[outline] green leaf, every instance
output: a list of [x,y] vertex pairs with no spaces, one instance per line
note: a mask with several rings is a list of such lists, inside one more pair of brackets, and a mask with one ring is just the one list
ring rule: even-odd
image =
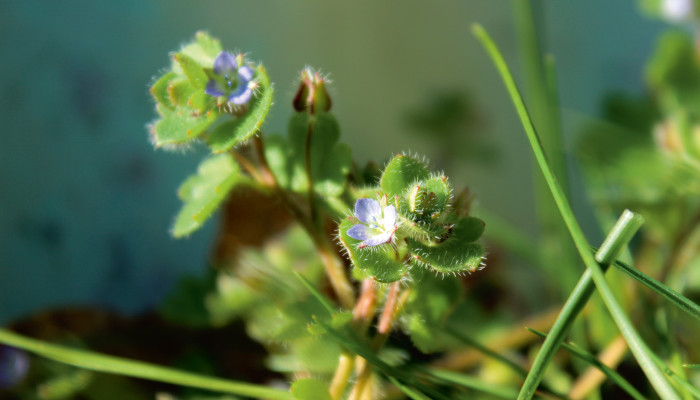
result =
[[238,166],[230,155],[223,154],[206,158],[199,166],[197,174],[190,176],[180,187],[178,194],[185,204],[178,214],[173,229],[173,236],[182,237],[190,234],[201,227],[225,198],[229,192],[243,177]]
[[200,89],[194,92],[189,98],[187,103],[192,109],[201,114],[215,106],[214,98],[210,96]]
[[472,243],[479,238],[484,230],[484,222],[474,217],[466,217],[459,220],[452,229],[450,236],[442,242],[436,243],[424,243],[415,239],[407,238],[409,250],[417,262],[430,268],[435,271],[443,273],[451,273],[474,272],[479,268],[484,252],[483,248],[479,243]]
[[168,72],[159,78],[153,85],[150,89],[150,92],[159,105],[172,109],[173,105],[170,99],[168,91],[169,86],[171,81],[174,80],[177,74],[173,72]]
[[430,171],[425,163],[410,155],[406,154],[398,154],[388,164],[383,173],[380,181],[380,185],[383,191],[390,197],[401,195],[419,180],[426,180],[430,178]]
[[257,398],[287,400],[294,399],[288,392],[269,387],[211,377],[159,366],[152,364],[82,350],[78,350],[41,341],[22,336],[5,329],[0,329],[0,343],[28,351],[43,357],[71,365],[91,370],[108,373],[197,388],[218,392]]
[[273,90],[268,76],[264,67],[258,66],[256,74],[256,79],[259,85],[259,88],[253,99],[248,104],[249,109],[247,113],[232,120],[227,121],[218,126],[208,137],[207,141],[212,151],[217,153],[225,151],[247,140],[257,133],[262,125],[271,107],[273,98]]
[[411,270],[411,278],[414,283],[412,290],[404,311],[407,316],[405,327],[409,334],[414,345],[421,351],[425,353],[435,352],[441,348],[442,343],[439,337],[445,320],[460,298],[462,291],[460,283],[454,277],[440,277],[422,268]]
[[[343,143],[338,143],[340,131],[337,121],[331,113],[322,113],[312,116],[306,112],[299,112],[292,115],[288,125],[290,146],[288,169],[294,178],[292,187],[294,191],[304,192],[308,190],[308,180],[306,170],[306,155],[308,146],[312,179],[314,183],[314,191],[324,196],[338,196],[343,193],[347,176],[352,163],[352,155],[351,148]],[[310,141],[306,143],[310,132]]]
[[170,84],[167,89],[168,95],[171,102],[175,107],[179,107],[188,105],[188,101],[196,89],[190,84],[190,82],[184,79],[178,80],[173,80]]
[[[195,40],[187,44],[181,48],[180,53],[184,54],[193,60],[194,62],[203,67],[211,67],[217,55],[221,52],[222,48],[219,40],[211,37],[205,32],[199,31],[195,36]],[[178,62],[174,62],[174,71],[178,72],[182,70]]]
[[352,163],[352,152],[350,146],[344,143],[338,143],[340,132],[337,121],[331,113],[319,113],[315,118],[313,129],[313,135],[311,143],[311,163],[314,188],[316,192],[326,196],[339,196],[344,190],[346,179]]
[[362,242],[347,235],[347,230],[359,222],[353,219],[346,218],[341,224],[339,228],[339,238],[346,250],[354,266],[363,270],[363,272],[380,282],[388,283],[400,280],[408,271],[408,265],[396,260],[396,256],[392,247],[387,245],[384,245],[358,249],[358,245]]
[[327,384],[318,380],[312,379],[302,379],[295,382],[294,383],[291,388],[291,392],[295,400],[332,400]]
[[677,106],[676,102],[697,114],[697,110],[700,104],[700,63],[696,56],[695,46],[691,36],[684,32],[672,31],[661,36],[656,50],[647,68],[647,78],[651,86],[663,96],[666,96],[665,100],[669,102],[668,106],[672,107]]
[[452,199],[452,189],[446,176],[437,176],[426,180],[421,180],[407,190],[404,196],[408,202],[409,212],[414,216],[414,220],[429,220],[438,218],[442,212],[444,212]]
[[176,145],[185,143],[194,139],[203,133],[216,119],[218,114],[212,110],[205,115],[201,116],[194,115],[191,109],[182,107],[174,110],[170,110],[164,107],[159,107],[159,110],[164,116],[154,124],[152,128],[153,140],[156,147]]
[[204,89],[209,79],[204,71],[203,66],[189,56],[182,52],[178,52],[174,57],[175,61],[179,64],[188,80],[196,89]]
[[202,31],[198,31],[195,36],[196,41],[199,46],[202,52],[208,56],[214,58],[222,51],[222,47],[219,40],[211,37],[207,32]]

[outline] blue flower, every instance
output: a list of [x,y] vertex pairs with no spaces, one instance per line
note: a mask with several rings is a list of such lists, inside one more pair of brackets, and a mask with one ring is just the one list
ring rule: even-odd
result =
[[27,353],[14,347],[0,345],[0,389],[7,389],[16,385],[23,380],[29,368],[30,361]]
[[357,199],[355,206],[355,215],[362,224],[357,224],[348,229],[347,234],[354,239],[363,241],[358,247],[359,249],[370,246],[376,246],[391,242],[398,227],[397,220],[397,214],[394,206],[389,205],[385,207],[381,206],[378,201],[368,198]]
[[226,96],[228,101],[236,105],[241,105],[246,104],[250,99],[256,83],[253,81],[254,71],[250,66],[243,64],[243,56],[236,57],[232,54],[226,51],[221,51],[214,61],[213,72],[209,80],[205,89],[205,93],[211,96],[217,97]]

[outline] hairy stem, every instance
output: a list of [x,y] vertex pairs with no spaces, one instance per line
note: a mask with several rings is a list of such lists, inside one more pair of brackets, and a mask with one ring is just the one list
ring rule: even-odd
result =
[[[403,304],[407,299],[407,291],[401,296],[399,296],[400,288],[400,282],[397,281],[390,284],[389,290],[377,328],[377,333],[371,343],[372,349],[376,352],[383,346],[391,330],[393,323]],[[371,365],[365,360],[358,361],[359,371],[357,380],[350,398],[352,400],[361,400],[372,375]]]
[[264,151],[264,143],[259,135],[254,136],[254,142],[263,175],[266,181],[270,182],[283,203],[294,218],[298,220],[313,240],[317,248],[329,280],[342,306],[347,309],[353,309],[355,302],[353,289],[345,272],[345,268],[332,246],[328,237],[313,222],[304,212],[287,194],[280,186],[269,166]]

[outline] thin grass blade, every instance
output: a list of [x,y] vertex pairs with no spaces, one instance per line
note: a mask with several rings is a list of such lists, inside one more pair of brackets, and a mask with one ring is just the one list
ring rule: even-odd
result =
[[620,261],[615,261],[614,266],[639,282],[665,298],[673,304],[690,315],[700,320],[700,305],[699,305],[686,297],[676,292],[661,282],[643,273],[632,266]]
[[[562,342],[561,346],[576,356],[594,366],[602,372],[612,381],[625,391],[633,398],[639,400],[646,400],[646,397],[636,390],[632,384],[614,370],[606,365],[592,354],[576,346]],[[542,332],[529,328],[526,329],[541,337],[546,339],[547,335]]]
[[0,343],[18,348],[52,360],[87,369],[102,372],[161,382],[248,397],[285,400],[294,400],[289,392],[264,386],[211,377],[159,366],[153,364],[100,354],[95,352],[74,349],[26,337],[4,329],[0,329]]
[[[500,52],[490,37],[480,25],[475,25],[472,30],[490,56],[501,76],[510,95],[525,131],[538,164],[550,189],[552,195],[577,249],[613,319],[627,342],[630,349],[655,390],[663,400],[681,400],[673,387],[653,360],[653,354],[634,327],[628,317],[618,303],[606,280],[600,265],[595,260],[589,249],[589,245],[557,180],[553,173],[516,84]],[[524,385],[517,399],[531,399],[537,385]],[[541,379],[542,369],[536,377],[537,384]]]

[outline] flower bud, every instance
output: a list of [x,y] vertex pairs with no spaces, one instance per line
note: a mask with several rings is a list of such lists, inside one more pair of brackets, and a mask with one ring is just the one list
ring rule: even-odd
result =
[[301,72],[301,81],[298,89],[293,101],[293,107],[297,112],[308,111],[312,114],[320,112],[326,112],[330,110],[332,102],[325,85],[326,79],[322,77],[318,72],[313,72],[307,69]]

